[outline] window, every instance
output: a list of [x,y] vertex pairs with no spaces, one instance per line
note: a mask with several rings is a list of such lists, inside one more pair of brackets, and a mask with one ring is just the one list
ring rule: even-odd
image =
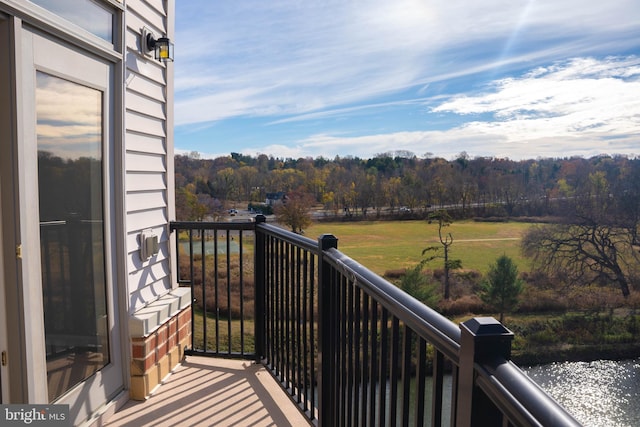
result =
[[91,0],[32,0],[30,1],[56,14],[81,27],[101,38],[111,43],[114,43],[114,13],[101,5]]

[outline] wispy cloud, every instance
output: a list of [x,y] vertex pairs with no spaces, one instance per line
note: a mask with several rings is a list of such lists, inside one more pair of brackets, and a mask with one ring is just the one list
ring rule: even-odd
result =
[[553,157],[559,154],[588,156],[605,153],[640,154],[640,58],[633,56],[621,58],[609,58],[599,61],[592,58],[579,58],[532,70],[517,78],[506,78],[491,82],[485,90],[474,95],[454,95],[430,109],[432,114],[454,114],[471,118],[463,124],[444,131],[419,131],[351,136],[347,135],[317,134],[301,140],[291,147],[259,147],[246,149],[248,153],[284,152],[291,156],[332,157],[341,152],[364,157],[395,150],[407,150],[421,156],[428,152],[447,157],[451,157],[464,150],[480,155],[516,158],[539,157]]
[[[607,152],[616,147],[626,153],[634,149],[640,151],[637,139],[640,134],[640,58],[633,56],[624,58],[609,58],[599,61],[592,58],[580,58],[542,68],[537,68],[521,78],[508,78],[493,82],[491,90],[480,94],[456,96],[432,109],[432,111],[460,114],[491,114],[491,120],[473,121],[463,126],[468,130],[482,134],[494,134],[515,145],[555,139],[556,143],[565,144],[574,152],[577,144],[587,147],[584,151],[599,150]],[[614,136],[620,136],[612,147],[605,144]]]

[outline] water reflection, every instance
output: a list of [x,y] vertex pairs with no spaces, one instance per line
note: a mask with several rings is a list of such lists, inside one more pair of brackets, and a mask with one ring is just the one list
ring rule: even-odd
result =
[[640,359],[626,361],[611,361],[605,360],[589,362],[565,362],[533,367],[525,369],[526,373],[580,421],[584,426],[601,427],[623,427],[640,426]]
[[38,166],[38,190],[40,229],[42,284],[49,402],[53,402],[77,384],[90,377],[109,362],[109,353],[103,218],[102,102],[103,92],[38,71],[36,91]]

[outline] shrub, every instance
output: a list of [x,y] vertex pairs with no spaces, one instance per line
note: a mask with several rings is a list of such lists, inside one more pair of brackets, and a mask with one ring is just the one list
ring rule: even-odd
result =
[[457,299],[443,300],[438,303],[438,310],[443,314],[449,316],[455,316],[467,314],[478,314],[486,312],[487,308],[477,295],[466,295]]
[[436,285],[430,282],[429,277],[423,273],[423,263],[420,263],[412,269],[408,269],[405,274],[400,280],[399,284],[399,288],[428,306],[435,306],[439,297],[436,293]]
[[531,313],[541,313],[562,312],[566,312],[568,308],[568,304],[566,298],[558,293],[557,291],[548,289],[538,289],[531,286],[525,286],[519,303],[518,312]]
[[385,271],[384,276],[386,278],[390,280],[396,279],[400,279],[402,277],[407,273],[407,268],[402,268],[404,269],[399,269],[389,270]]

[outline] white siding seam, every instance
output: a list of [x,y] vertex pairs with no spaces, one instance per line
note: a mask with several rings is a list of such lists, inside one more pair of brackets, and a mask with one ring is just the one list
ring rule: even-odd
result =
[[[163,116],[158,116],[154,114],[146,113],[143,111],[136,109],[126,108],[126,112],[135,114],[141,117],[146,118],[153,120],[166,121],[166,114],[161,115]],[[141,133],[144,134],[146,133]]]

